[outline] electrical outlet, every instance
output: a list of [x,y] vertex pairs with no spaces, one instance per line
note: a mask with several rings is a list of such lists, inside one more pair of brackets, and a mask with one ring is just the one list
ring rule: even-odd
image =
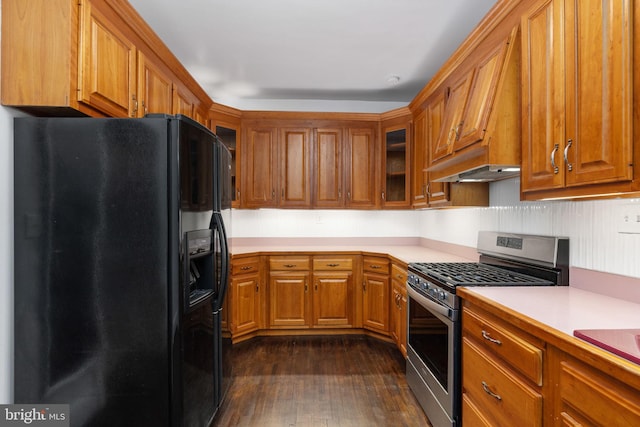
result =
[[640,205],[634,204],[627,204],[622,206],[619,217],[618,221],[618,232],[628,234],[640,234]]

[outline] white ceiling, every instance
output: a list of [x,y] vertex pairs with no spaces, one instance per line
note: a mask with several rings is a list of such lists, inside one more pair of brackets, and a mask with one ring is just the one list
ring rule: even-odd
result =
[[[382,112],[408,104],[436,72],[493,5],[495,0],[128,0],[184,65],[214,101],[240,109]],[[399,84],[391,85],[387,82],[391,76],[399,76]]]

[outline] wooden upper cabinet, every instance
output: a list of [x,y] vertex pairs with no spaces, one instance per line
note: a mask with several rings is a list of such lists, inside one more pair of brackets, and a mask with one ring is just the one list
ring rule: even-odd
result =
[[138,52],[138,80],[137,95],[138,109],[137,116],[141,117],[147,114],[159,113],[162,114],[170,114],[172,111],[172,79],[154,63],[148,60],[142,52]]
[[339,128],[318,128],[314,130],[313,161],[315,174],[313,195],[314,197],[314,206],[322,208],[332,208],[344,206],[344,188],[343,129]]
[[2,0],[1,46],[0,51],[2,60],[1,69],[2,84],[1,93],[3,105],[42,107],[77,107],[77,67],[72,66],[77,62],[77,43],[79,7],[76,1],[62,0]]
[[345,168],[346,180],[346,207],[375,207],[378,205],[377,200],[378,189],[376,177],[376,153],[375,142],[376,144],[375,131],[373,128],[350,128],[347,133],[348,139],[345,145],[347,150],[345,158],[346,164]]
[[409,118],[404,118],[402,123],[394,125],[385,126],[384,121],[382,135],[383,140],[382,161],[382,186],[382,208],[408,208],[411,202],[410,195],[410,158],[411,136]]
[[242,185],[243,191],[241,196],[242,206],[249,208],[272,207],[277,206],[277,161],[277,136],[276,129],[272,127],[249,127],[243,130],[242,161]]
[[428,165],[428,153],[429,147],[427,137],[427,109],[422,109],[415,117],[413,123],[413,139],[411,161],[411,184],[412,208],[421,208],[427,206],[427,184],[428,186],[427,174],[424,170]]
[[89,104],[114,117],[137,116],[136,81],[136,46],[117,28],[106,19],[90,2],[85,0],[81,6],[81,19],[79,69],[78,100]]
[[431,155],[431,163],[443,158],[452,153],[454,142],[459,138],[463,117],[462,117],[471,86],[473,74],[473,70],[471,70],[456,81],[448,90],[448,97],[446,101],[445,108],[438,139],[436,143],[432,146]]
[[524,198],[565,197],[603,194],[629,190],[630,181],[634,178],[633,163],[633,40],[632,21],[634,2],[614,0],[582,1],[543,0],[536,3],[522,18],[522,83],[523,139],[522,189]]
[[464,119],[459,125],[458,138],[454,143],[453,150],[457,151],[470,145],[482,140],[486,130],[490,113],[494,103],[498,81],[501,73],[508,44],[506,43],[500,43],[485,56],[480,60],[475,70],[475,74],[463,115]]
[[310,128],[281,128],[280,133],[279,147],[280,171],[280,196],[279,207],[297,207],[302,208],[311,206],[310,154],[311,132]]
[[191,93],[185,89],[179,86],[174,84],[173,87],[173,105],[172,114],[179,114],[194,118],[195,106],[195,100]]
[[[438,142],[439,137],[442,127],[444,117],[445,105],[446,100],[444,91],[441,91],[429,102],[425,110],[426,114],[425,120],[426,128],[426,137],[427,155],[430,151],[430,147],[434,147]],[[425,172],[427,185],[427,202],[429,206],[435,206],[449,202],[449,184],[444,182],[436,182],[430,180],[430,173]],[[426,168],[431,159],[427,157],[424,168]]]

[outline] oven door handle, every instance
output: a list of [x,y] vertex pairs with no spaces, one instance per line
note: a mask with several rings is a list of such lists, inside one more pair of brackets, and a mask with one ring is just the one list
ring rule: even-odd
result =
[[427,309],[431,311],[439,314],[445,317],[450,321],[454,320],[453,318],[454,314],[452,309],[437,303],[424,296],[410,286],[406,286],[410,297],[417,301],[421,305]]

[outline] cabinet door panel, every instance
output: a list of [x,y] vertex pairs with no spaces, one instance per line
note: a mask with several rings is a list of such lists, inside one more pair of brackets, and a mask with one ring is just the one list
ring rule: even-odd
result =
[[564,46],[561,39],[562,24],[560,20],[563,15],[564,7],[562,0],[550,0],[543,2],[522,18],[522,72],[523,140],[521,179],[522,190],[562,187],[564,182],[564,169],[562,163],[562,155],[564,136]]
[[567,160],[566,185],[571,186],[594,182],[632,180],[633,97],[632,28],[631,22],[633,2],[620,0],[588,0],[578,2],[566,1],[566,71],[567,87],[574,90],[567,90],[566,130]]
[[433,147],[431,155],[431,161],[434,162],[443,158],[451,154],[454,143],[459,137],[462,126],[462,119],[464,110],[470,90],[473,78],[473,70],[466,74],[452,85],[446,104],[442,124],[437,142]]
[[[429,150],[435,149],[442,127],[444,117],[445,101],[445,93],[441,91],[427,107],[427,138]],[[448,202],[449,200],[449,184],[442,182],[434,182],[428,179],[428,189],[427,193],[428,199],[428,204],[431,206]],[[429,177],[427,172],[427,178]]]
[[456,151],[482,140],[485,132],[489,116],[496,94],[496,89],[502,69],[507,48],[507,42],[498,44],[478,65],[475,74],[474,82],[471,89],[464,115],[464,121],[461,127],[459,140],[454,143],[453,151]]
[[276,136],[274,128],[249,128],[245,133],[245,143],[242,150],[244,158],[242,168],[244,172],[242,186],[244,190],[242,197],[242,205],[249,208],[270,207],[276,205],[275,171],[277,167]]
[[270,282],[270,323],[271,327],[307,328],[310,326],[309,305],[310,296],[308,287],[309,285],[309,273],[277,272],[279,273],[271,273]]
[[[130,110],[135,117],[136,71],[135,65],[136,57],[136,46],[111,24],[93,7],[89,1],[84,1],[83,6],[80,46],[81,50],[79,65],[79,100],[91,105],[114,117],[126,117],[130,115]],[[130,109],[130,102],[134,104]]]
[[349,180],[347,188],[347,202],[348,206],[359,207],[372,207],[376,206],[376,197],[377,191],[376,180],[375,137],[373,129],[349,129],[349,153],[347,170],[349,174]]
[[412,185],[411,189],[412,199],[412,205],[414,208],[427,207],[427,173],[423,171],[428,165],[428,156],[427,154],[429,149],[427,135],[427,109],[420,112],[414,119],[413,134],[414,136],[412,148],[412,162],[411,179]]
[[363,327],[385,333],[389,330],[389,299],[390,295],[389,284],[389,276],[366,274],[364,276],[364,284],[363,293],[364,297],[363,312]]
[[342,129],[323,129],[321,128],[316,130],[314,150],[316,170],[315,191],[315,207],[339,207],[344,205],[343,187],[344,183],[343,172],[343,166]]
[[251,332],[259,329],[260,306],[259,293],[259,284],[257,275],[250,276],[233,279],[232,284],[232,298],[233,303],[232,312],[233,317],[232,322],[232,333],[235,335]]
[[352,276],[350,272],[329,272],[325,273],[314,273],[313,319],[316,326],[339,327],[348,327],[352,325],[351,313],[353,312],[352,280]]
[[310,188],[311,190],[310,177],[309,161],[310,149],[310,129],[282,129],[280,141],[280,203],[280,207],[310,207],[311,203]]
[[138,94],[137,99],[139,103],[137,116],[142,117],[146,114],[154,113],[167,114],[171,114],[172,110],[172,81],[167,75],[151,62],[140,52],[138,52]]

